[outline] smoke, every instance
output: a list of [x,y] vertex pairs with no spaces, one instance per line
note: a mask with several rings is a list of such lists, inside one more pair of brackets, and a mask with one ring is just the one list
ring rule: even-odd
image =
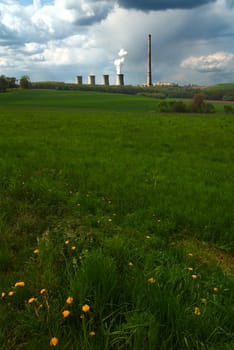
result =
[[114,63],[116,67],[116,72],[117,74],[121,74],[121,68],[124,63],[126,55],[128,54],[128,52],[121,48],[118,54],[119,58],[117,58],[114,62]]

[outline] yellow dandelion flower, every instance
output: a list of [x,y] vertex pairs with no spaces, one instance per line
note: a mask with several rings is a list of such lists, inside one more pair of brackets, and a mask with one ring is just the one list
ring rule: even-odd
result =
[[40,294],[44,294],[48,291],[44,288],[40,290]]
[[218,288],[216,287],[213,288],[214,292],[218,292]]
[[193,255],[193,253],[188,253],[187,256],[192,257]]
[[194,310],[194,314],[198,316],[201,315],[201,311],[199,307],[195,307]]
[[194,274],[190,276],[194,279],[198,278],[197,277],[197,276],[198,275]]
[[70,315],[70,311],[68,310],[64,310],[62,313],[64,318],[68,317]]
[[151,239],[151,236],[150,235],[146,235],[146,239]]
[[88,312],[90,310],[90,306],[87,304],[86,304],[82,306],[82,311],[84,312]]
[[71,250],[75,251],[73,250],[76,250],[76,246],[72,246],[71,249]]
[[58,338],[54,337],[52,337],[50,341],[50,346],[56,346],[58,343]]
[[97,334],[93,331],[90,331],[89,334],[91,336],[95,336]]
[[37,300],[33,297],[32,297],[28,299],[28,303],[31,304],[35,302]]
[[6,295],[6,293],[4,292],[3,293],[2,291],[1,296],[3,299]]
[[39,249],[37,248],[38,249],[34,249],[33,253],[34,251],[34,254],[38,254],[39,253]]
[[201,302],[204,303],[208,302],[207,301],[207,299],[205,298],[201,298]]
[[72,304],[73,302],[73,297],[71,297],[69,296],[66,300],[67,305],[68,304]]
[[128,266],[132,267],[134,264],[130,261],[128,264]]
[[148,282],[152,284],[154,284],[156,281],[157,280],[153,277],[152,277],[148,279]]
[[10,297],[14,295],[16,293],[13,291],[9,291],[8,293],[8,297],[9,295]]
[[71,242],[68,240],[66,240],[65,243],[67,245]]
[[186,268],[190,271],[193,271],[193,268],[191,267]]
[[21,281],[15,283],[15,287],[20,287],[18,286],[23,287],[25,286],[25,282]]
[[108,222],[112,222],[112,219],[110,218],[109,217]]

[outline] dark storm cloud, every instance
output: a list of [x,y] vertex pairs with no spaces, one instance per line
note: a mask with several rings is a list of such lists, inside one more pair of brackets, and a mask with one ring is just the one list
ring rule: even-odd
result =
[[139,0],[119,0],[118,2],[120,6],[129,9],[137,9],[145,11],[154,10],[178,9],[188,9],[193,8],[207,4],[213,2],[217,1],[215,0],[143,0],[145,1]]

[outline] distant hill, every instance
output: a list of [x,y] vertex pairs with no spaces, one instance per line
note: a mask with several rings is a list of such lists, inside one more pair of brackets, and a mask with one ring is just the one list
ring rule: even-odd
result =
[[203,91],[207,98],[216,100],[233,101],[234,101],[234,83],[228,83],[224,84],[219,84],[207,87],[203,90]]

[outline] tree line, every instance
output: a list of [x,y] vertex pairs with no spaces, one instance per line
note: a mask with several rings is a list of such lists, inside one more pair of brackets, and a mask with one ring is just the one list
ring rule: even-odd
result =
[[7,89],[11,89],[19,87],[25,88],[29,88],[31,87],[31,83],[30,78],[28,75],[24,75],[20,78],[19,83],[15,77],[8,77],[4,75],[0,75],[0,92],[3,92],[9,90]]

